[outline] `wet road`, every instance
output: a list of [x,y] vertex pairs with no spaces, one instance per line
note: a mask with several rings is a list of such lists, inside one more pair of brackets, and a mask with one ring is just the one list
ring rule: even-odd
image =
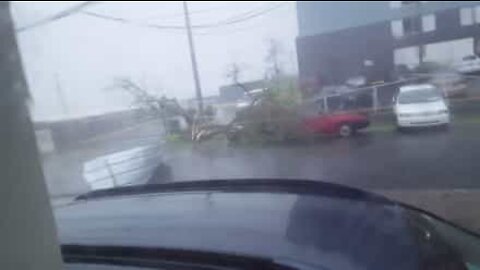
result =
[[404,134],[400,134],[391,128],[369,132],[350,139],[329,139],[310,145],[233,148],[216,144],[202,146],[194,151],[185,150],[170,157],[167,161],[172,168],[175,180],[266,177],[273,178],[297,178],[327,181],[365,188],[406,189],[480,188],[480,125],[477,121],[453,125],[449,131],[435,130],[427,130]]

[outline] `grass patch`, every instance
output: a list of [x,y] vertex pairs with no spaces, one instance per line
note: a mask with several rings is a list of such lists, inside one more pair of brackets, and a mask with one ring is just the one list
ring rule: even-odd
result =
[[452,122],[460,124],[480,124],[480,115],[471,115],[467,116],[463,116],[459,117],[454,116],[454,117],[452,120]]
[[395,130],[395,126],[392,124],[384,123],[380,123],[378,124],[373,124],[369,127],[365,130],[367,131],[374,132],[391,132]]
[[188,139],[181,135],[177,134],[173,134],[171,135],[167,135],[165,138],[165,143],[169,145],[179,147],[188,146],[192,145],[192,141]]

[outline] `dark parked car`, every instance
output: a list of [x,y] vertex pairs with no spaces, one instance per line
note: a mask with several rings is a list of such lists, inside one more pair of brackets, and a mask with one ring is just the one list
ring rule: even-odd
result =
[[396,203],[385,198],[359,190],[334,184],[299,180],[220,180],[176,183],[148,186],[134,186],[95,191],[80,197],[72,204],[56,209],[56,216],[64,260],[68,269],[126,269],[121,267],[159,269],[366,269],[372,270],[419,269],[476,269],[480,264],[480,238],[476,235],[453,225],[429,213]]

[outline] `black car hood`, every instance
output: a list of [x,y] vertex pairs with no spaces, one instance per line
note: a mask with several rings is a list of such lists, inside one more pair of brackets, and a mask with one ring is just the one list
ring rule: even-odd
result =
[[127,188],[120,192],[106,191],[83,196],[73,204],[56,209],[55,213],[57,221],[60,241],[65,245],[69,244],[93,246],[103,245],[154,247],[220,252],[272,258],[319,266],[329,269],[414,269],[417,263],[415,242],[410,233],[404,209],[385,199],[360,191],[330,184],[288,180],[276,181],[268,180],[256,181],[244,180],[236,182],[226,181],[185,183],[151,187],[155,192],[133,192],[134,188]]

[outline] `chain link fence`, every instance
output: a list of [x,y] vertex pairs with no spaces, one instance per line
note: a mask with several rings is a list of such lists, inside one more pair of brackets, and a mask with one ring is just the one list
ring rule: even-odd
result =
[[383,115],[388,114],[392,114],[393,99],[398,94],[399,88],[406,85],[427,83],[435,85],[442,91],[448,102],[453,113],[475,113],[480,112],[480,76],[455,74],[422,74],[418,73],[392,82],[375,84],[367,87],[350,88],[346,91],[334,93],[322,93],[322,94],[304,101],[306,103],[313,104],[317,110],[327,113],[341,113],[351,111],[368,113],[379,118]]

